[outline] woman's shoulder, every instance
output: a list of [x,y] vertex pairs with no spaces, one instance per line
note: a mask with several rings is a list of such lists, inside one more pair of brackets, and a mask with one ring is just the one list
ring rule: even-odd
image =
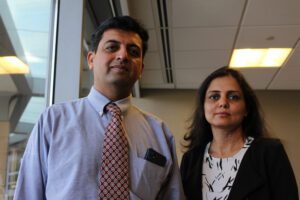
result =
[[200,145],[196,145],[198,146],[188,148],[183,155],[186,157],[190,157],[195,155],[199,155],[199,153],[203,152],[203,154],[206,146],[206,144],[202,144]]
[[272,156],[270,157],[277,155],[278,153],[281,154],[285,152],[284,147],[280,139],[276,138],[258,138],[256,139],[255,139],[249,150],[253,153],[256,155],[261,155],[262,157],[266,157]]
[[282,143],[280,139],[276,138],[271,138],[261,137],[263,138],[258,138],[254,140],[253,145],[253,146],[261,148],[273,148],[277,147],[282,146]]
[[204,153],[206,145],[197,145],[197,146],[190,148],[184,153],[181,162],[181,167],[186,166],[192,167],[198,163],[202,163]]

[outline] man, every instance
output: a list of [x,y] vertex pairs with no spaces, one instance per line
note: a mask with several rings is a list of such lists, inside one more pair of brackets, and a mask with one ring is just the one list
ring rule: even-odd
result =
[[[70,102],[53,105],[44,112],[32,132],[23,157],[14,199],[31,200],[51,199],[55,200],[94,199],[129,199],[133,200],[144,199],[168,199],[172,200],[184,199],[176,155],[174,138],[164,123],[159,119],[142,111],[131,104],[131,91],[134,84],[141,77],[143,66],[143,58],[147,50],[148,32],[130,17],[124,16],[109,19],[102,23],[92,36],[91,49],[87,56],[88,64],[94,75],[94,84],[88,96],[84,98]],[[107,130],[111,121],[116,115],[109,111],[108,105],[112,105],[116,108],[121,110],[122,116],[117,119],[122,123],[120,132],[124,133],[125,143],[107,147]],[[103,155],[109,156],[117,154],[112,148],[116,148],[128,146],[128,153],[122,149],[120,153],[124,154],[110,163]],[[119,170],[122,182],[112,174]],[[122,161],[119,167],[118,161]],[[120,166],[125,163],[126,167]],[[117,195],[124,195],[124,198]]]

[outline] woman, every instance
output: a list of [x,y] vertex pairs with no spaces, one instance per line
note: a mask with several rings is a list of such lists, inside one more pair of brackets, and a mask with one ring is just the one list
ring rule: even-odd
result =
[[266,132],[265,124],[261,115],[258,101],[253,91],[244,78],[239,72],[228,67],[223,67],[210,74],[204,81],[198,91],[197,107],[188,133],[184,136],[184,140],[188,142],[188,151],[184,154],[181,164],[181,173],[185,194],[188,200],[194,199],[215,200],[240,200],[244,199],[255,200],[290,200],[299,199],[297,185],[290,163],[283,147],[279,140],[265,138]]

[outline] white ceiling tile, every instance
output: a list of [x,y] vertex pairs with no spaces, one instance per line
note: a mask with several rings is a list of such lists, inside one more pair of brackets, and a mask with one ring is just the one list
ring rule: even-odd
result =
[[161,70],[144,70],[143,73],[142,78],[140,82],[141,86],[141,88],[172,88],[174,87],[173,84],[169,84],[165,81],[163,76],[164,72]]
[[243,25],[249,26],[268,25],[300,25],[300,14],[299,10],[300,6],[300,0],[252,0],[248,1],[248,5],[245,14]]
[[279,69],[277,68],[255,68],[251,69],[247,68],[248,69],[242,69],[240,70],[252,88],[255,89],[262,90],[267,89],[268,84],[272,81],[272,79],[276,73]]
[[[138,20],[147,28],[154,28],[155,26],[153,11],[152,5],[151,1],[147,0],[128,0],[128,4],[130,15]],[[154,14],[156,14],[155,12]]]
[[156,46],[162,42],[157,40],[160,40],[160,37],[157,37],[156,32],[154,29],[150,29],[152,30],[148,30],[149,37],[148,46],[148,51],[156,51],[158,50],[158,46]]
[[[231,52],[233,47],[240,48],[291,47],[295,46],[300,37],[300,0],[200,0],[176,0],[166,1],[169,23],[170,52],[173,70],[174,85],[166,83],[164,79],[165,73],[163,68],[164,62],[158,16],[157,3],[163,1],[147,0],[128,0],[129,4],[130,14],[141,21],[149,31],[150,36],[149,45],[149,51],[145,58],[145,65],[141,88],[172,88],[175,84],[175,88],[193,89],[198,88],[204,78],[216,68],[226,65],[229,61]],[[298,88],[298,81],[300,65],[300,51],[297,45],[289,59],[279,73],[278,68],[258,69],[243,69],[241,70],[254,89],[265,89],[270,86],[268,89],[293,89]],[[243,16],[240,29],[237,27],[240,21]],[[238,29],[240,33],[236,36]]]
[[236,26],[240,19],[242,11],[244,6],[245,0],[200,0],[202,1],[196,0],[172,0],[172,21],[173,27],[186,27],[203,26],[207,27],[216,26]]
[[211,50],[213,49],[224,50],[232,49],[236,30],[237,28],[231,27],[219,28],[188,28],[182,29],[184,28],[173,29],[173,41],[175,50],[184,50],[182,51],[191,50]]
[[296,68],[291,68],[283,67],[277,74],[274,79],[270,85],[268,89],[285,90],[300,90],[300,81],[299,77],[300,73],[300,67]]
[[235,48],[253,48],[282,47],[293,47],[298,39],[300,35],[300,26],[260,26],[262,27],[256,26],[258,27],[242,27],[240,30]]
[[161,69],[161,63],[160,59],[161,59],[159,54],[157,53],[159,52],[148,52],[145,57],[144,60],[144,69]]
[[292,52],[291,56],[288,59],[284,67],[289,68],[298,68],[299,70],[300,66],[300,39]]
[[213,68],[228,65],[230,57],[231,51],[229,50],[203,50],[201,51],[176,51],[174,54],[174,68],[178,69],[205,68]]
[[214,69],[205,68],[197,69],[176,69],[174,75],[175,73],[175,84],[176,88],[181,89],[197,89],[206,77],[213,71],[218,68],[218,67]]

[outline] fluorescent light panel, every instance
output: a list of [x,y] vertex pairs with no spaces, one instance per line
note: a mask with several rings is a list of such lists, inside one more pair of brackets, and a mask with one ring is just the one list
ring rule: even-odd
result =
[[231,58],[230,64],[229,66],[233,68],[265,67],[281,67],[290,53],[292,49],[290,48],[270,48],[268,49],[235,49]]
[[2,56],[4,57],[0,57],[0,74],[25,74],[29,73],[29,67],[25,64],[20,59],[15,56]]

